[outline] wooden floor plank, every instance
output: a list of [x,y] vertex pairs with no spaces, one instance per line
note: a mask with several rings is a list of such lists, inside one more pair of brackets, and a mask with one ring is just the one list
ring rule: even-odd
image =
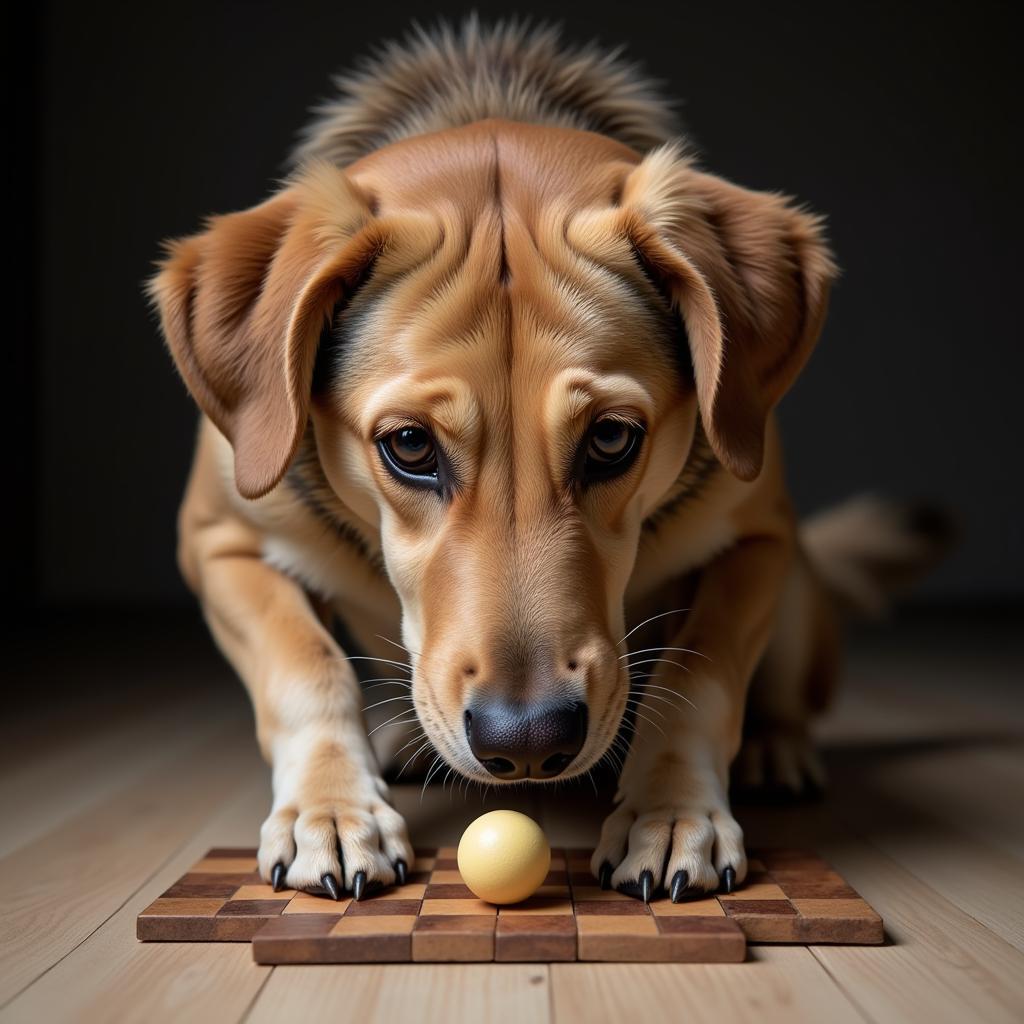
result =
[[766,835],[783,836],[793,845],[813,844],[884,917],[889,944],[877,947],[813,947],[813,954],[846,993],[871,1019],[941,1024],[977,1020],[991,1022],[1019,1020],[1024,1004],[1024,956],[1012,945],[934,890],[907,868],[855,833],[858,824],[848,813],[855,798],[843,790],[819,808],[767,809],[746,814],[748,834],[753,842],[767,842]]
[[59,742],[44,731],[35,756],[11,767],[0,776],[0,819],[6,823],[0,837],[0,858],[58,827],[60,822],[113,795],[124,785],[126,768],[134,775],[144,774],[168,756],[167,737],[186,736],[201,722],[206,729],[222,727],[238,719],[238,704],[190,695],[178,702],[138,708],[129,715],[100,723],[74,736],[63,736]]
[[267,805],[267,783],[261,772],[254,772],[218,804],[210,808],[205,826],[197,830],[187,844],[110,919],[28,988],[0,1014],[0,1021],[60,1023],[81,1020],[143,1022],[174,1020],[218,1024],[240,1020],[268,978],[271,969],[254,965],[249,943],[198,944],[140,943],[135,939],[135,923],[138,913],[211,845],[250,845]]
[[480,1024],[545,1024],[550,1020],[550,969],[543,965],[489,964],[395,964],[391,965],[288,966],[276,968],[256,1000],[247,1024],[297,1020],[309,1024],[347,1020],[366,1022],[414,1022],[418,1024],[450,1024],[463,1021]]
[[0,860],[0,904],[5,908],[0,923],[0,1005],[80,943],[119,908],[174,852],[191,839],[212,812],[245,775],[257,770],[247,722],[217,729],[198,722],[184,737],[166,738],[167,759],[138,776],[131,765],[124,765],[125,777],[132,780],[119,792],[62,823],[59,827]]
[[806,949],[797,947],[758,947],[750,949],[747,963],[730,965],[606,964],[564,964],[551,966],[554,1021],[558,1024],[574,1024],[581,1021],[643,1021],[647,1024],[685,1020],[691,1024],[746,1024],[795,1024],[820,1022],[862,1024],[864,1017]]

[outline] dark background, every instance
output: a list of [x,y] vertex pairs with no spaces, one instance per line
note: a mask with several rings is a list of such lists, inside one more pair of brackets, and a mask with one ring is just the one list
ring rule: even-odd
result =
[[[939,499],[960,512],[966,533],[960,548],[917,594],[929,604],[1015,602],[1024,597],[1024,492],[1019,479],[1023,358],[1019,311],[1021,214],[1016,120],[1019,54],[1008,6],[992,5],[663,4],[648,0],[621,4],[475,5],[482,15],[535,14],[563,21],[568,38],[621,44],[684,103],[683,116],[708,168],[750,187],[785,190],[825,213],[843,271],[820,348],[782,409],[792,487],[800,507],[809,511],[864,489]],[[180,0],[168,5],[57,2],[36,4],[28,30],[9,35],[10,57],[26,68],[12,83],[9,128],[25,145],[8,166],[14,260],[6,410],[10,488],[4,505],[9,601],[22,608],[180,605],[189,601],[174,566],[174,519],[190,456],[196,414],[162,347],[139,289],[163,238],[196,230],[203,215],[245,207],[267,196],[310,105],[330,93],[329,76],[382,38],[402,33],[411,20],[460,15],[464,8],[413,4],[219,3]]]

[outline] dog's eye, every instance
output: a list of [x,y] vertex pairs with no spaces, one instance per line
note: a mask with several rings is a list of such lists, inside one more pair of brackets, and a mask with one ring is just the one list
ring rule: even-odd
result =
[[424,428],[409,426],[392,432],[381,439],[380,448],[387,461],[402,474],[431,479],[436,478],[438,465],[436,447],[430,434]]
[[591,428],[587,443],[584,473],[587,480],[599,480],[616,476],[626,471],[638,453],[643,434],[642,427],[618,418],[608,416],[597,420]]

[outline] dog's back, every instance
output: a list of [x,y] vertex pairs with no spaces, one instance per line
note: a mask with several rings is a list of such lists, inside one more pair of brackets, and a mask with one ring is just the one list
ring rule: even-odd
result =
[[494,118],[594,131],[643,152],[680,135],[669,101],[659,94],[656,84],[615,52],[562,44],[557,29],[510,22],[483,27],[473,16],[456,28],[443,23],[431,31],[418,30],[403,41],[386,44],[354,72],[335,79],[338,95],[320,106],[294,155],[296,163],[319,157],[343,167],[387,144],[403,138]]

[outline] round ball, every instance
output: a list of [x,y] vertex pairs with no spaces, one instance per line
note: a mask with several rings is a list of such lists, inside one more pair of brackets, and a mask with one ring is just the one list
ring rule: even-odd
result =
[[466,828],[458,848],[458,867],[465,883],[480,899],[496,904],[517,903],[531,896],[542,883],[550,868],[550,846],[540,826],[526,815],[510,810],[496,810],[480,816]]

